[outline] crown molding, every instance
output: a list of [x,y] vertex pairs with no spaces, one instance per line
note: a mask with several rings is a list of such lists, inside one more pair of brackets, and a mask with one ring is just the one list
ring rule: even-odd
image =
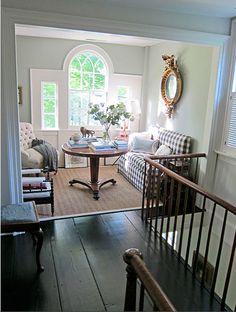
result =
[[6,15],[15,24],[24,24],[40,26],[44,26],[58,28],[77,30],[91,31],[130,36],[135,36],[177,41],[188,42],[199,44],[214,45],[222,45],[227,40],[229,36],[220,34],[196,31],[185,29],[172,28],[145,24],[127,22],[107,19],[78,16],[55,13],[23,10],[19,9],[2,8],[2,14]]

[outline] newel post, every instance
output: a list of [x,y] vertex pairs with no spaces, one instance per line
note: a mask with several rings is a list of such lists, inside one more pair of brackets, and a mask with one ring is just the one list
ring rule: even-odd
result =
[[137,275],[131,263],[134,256],[138,256],[142,259],[142,255],[139,250],[134,248],[129,248],[131,249],[126,250],[123,256],[123,260],[127,263],[126,271],[127,273],[127,278],[126,289],[125,298],[124,311],[135,311],[136,307],[136,291],[137,279]]

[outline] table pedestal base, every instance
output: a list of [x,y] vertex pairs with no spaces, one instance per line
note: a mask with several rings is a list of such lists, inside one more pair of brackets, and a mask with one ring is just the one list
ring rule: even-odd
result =
[[72,187],[72,185],[78,183],[87,187],[91,189],[93,193],[93,198],[97,200],[99,199],[99,191],[102,186],[110,182],[114,185],[117,182],[113,179],[112,178],[108,179],[104,179],[96,182],[86,181],[75,179],[70,180],[69,183]]

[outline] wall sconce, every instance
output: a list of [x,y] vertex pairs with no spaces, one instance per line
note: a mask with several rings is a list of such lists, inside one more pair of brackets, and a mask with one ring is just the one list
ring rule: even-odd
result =
[[22,90],[22,86],[18,86],[18,104],[22,104],[23,102]]

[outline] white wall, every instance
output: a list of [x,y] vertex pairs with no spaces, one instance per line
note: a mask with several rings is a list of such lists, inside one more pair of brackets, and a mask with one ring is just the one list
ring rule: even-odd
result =
[[[150,48],[149,58],[147,92],[147,97],[146,101],[148,114],[147,119],[147,124],[158,124],[163,127],[194,137],[194,145],[193,150],[200,152],[207,152],[203,143],[204,134],[209,138],[210,133],[204,133],[205,129],[205,121],[208,104],[209,91],[211,83],[212,57],[214,48],[204,46],[180,43],[169,43],[165,42]],[[175,54],[183,81],[183,90],[182,95],[179,101],[176,105],[171,119],[165,113],[165,106],[160,91],[160,84],[165,65],[162,59],[163,54]],[[211,105],[213,110],[213,102]]]
[[[88,43],[86,42],[70,40],[29,37],[17,36],[16,42],[17,50],[17,62],[18,84],[23,87],[23,104],[19,106],[20,120],[31,122],[30,99],[30,68],[39,69],[50,69],[61,70],[66,56],[73,48],[81,44]],[[142,75],[144,58],[144,48],[140,47],[109,44],[102,44],[100,43],[96,45],[102,48],[110,57],[113,64],[115,73]]]

